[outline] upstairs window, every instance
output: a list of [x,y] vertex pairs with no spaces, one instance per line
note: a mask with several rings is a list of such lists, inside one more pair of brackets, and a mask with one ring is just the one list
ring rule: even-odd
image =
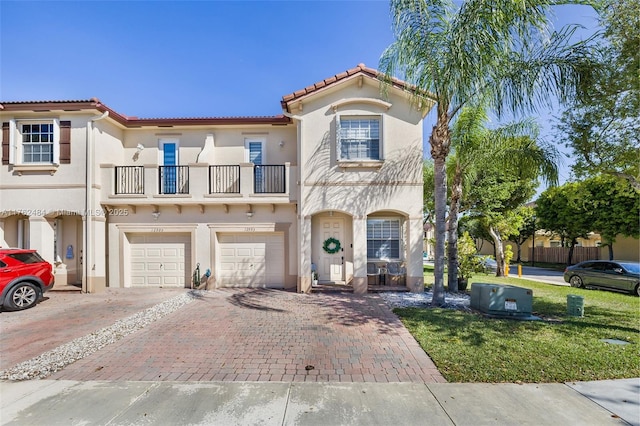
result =
[[339,121],[337,142],[338,140],[338,149],[339,159],[345,161],[376,160],[380,160],[380,118],[374,117],[341,117]]
[[21,135],[22,133],[22,162],[26,164],[33,163],[53,163],[54,131],[53,123],[35,123],[31,124],[22,124]]
[[48,165],[69,164],[71,159],[71,122],[54,119],[14,119],[2,123],[2,164],[11,164],[17,166],[23,165],[28,166]]

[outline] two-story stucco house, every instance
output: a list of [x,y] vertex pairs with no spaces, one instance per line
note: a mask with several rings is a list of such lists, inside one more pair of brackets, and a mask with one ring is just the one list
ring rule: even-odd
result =
[[398,80],[383,84],[377,71],[361,65],[281,98],[282,115],[264,117],[173,118],[143,119],[121,115],[96,99],[71,101],[1,102],[2,162],[0,173],[0,245],[36,248],[46,259],[56,264],[56,272],[70,283],[82,283],[83,291],[94,292],[107,287],[189,286],[195,266],[211,271],[210,287],[240,286],[286,288],[309,293],[314,270],[319,281],[348,284],[359,294],[368,291],[367,263],[399,262],[404,266],[405,284],[411,291],[423,290],[422,159],[422,121],[432,103],[426,99],[419,107],[412,103],[408,86]]

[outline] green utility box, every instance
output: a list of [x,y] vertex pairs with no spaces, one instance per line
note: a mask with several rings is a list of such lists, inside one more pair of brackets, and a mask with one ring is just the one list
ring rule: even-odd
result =
[[567,295],[567,315],[573,317],[584,317],[584,297],[576,295]]
[[503,285],[484,283],[474,283],[471,287],[471,294],[470,307],[484,313],[496,316],[513,317],[530,317],[532,314],[532,307],[533,293],[531,289],[524,288],[507,285]]

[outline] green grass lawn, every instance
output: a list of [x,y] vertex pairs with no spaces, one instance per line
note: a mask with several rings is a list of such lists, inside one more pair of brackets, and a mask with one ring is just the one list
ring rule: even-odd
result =
[[[526,321],[489,319],[479,314],[447,309],[420,309],[416,308],[394,309],[405,325],[433,360],[446,379],[451,382],[565,382],[640,377],[640,298],[606,291],[578,289],[534,282],[511,277],[504,278],[483,275],[474,277],[469,281],[516,285],[533,290],[533,313],[544,321]],[[584,295],[584,318],[566,316],[567,294]],[[626,345],[605,344],[601,339],[618,339],[631,343]],[[427,271],[424,278],[428,286],[433,283],[433,274]]]

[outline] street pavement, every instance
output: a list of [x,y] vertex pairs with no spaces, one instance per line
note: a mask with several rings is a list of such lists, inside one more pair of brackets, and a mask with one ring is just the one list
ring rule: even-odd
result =
[[518,276],[518,270],[517,265],[511,265],[509,276],[518,277],[524,279],[540,282],[556,285],[569,286],[569,284],[564,281],[563,272],[544,268],[524,266],[522,268],[522,275]]
[[[453,425],[640,425],[640,378],[592,382],[541,384],[516,384],[446,383],[429,358],[379,296],[336,293],[306,295],[274,290],[227,289],[210,292],[184,307],[74,363],[43,380],[0,381],[0,425],[185,425],[247,425],[251,424],[280,425],[412,425],[416,424]],[[3,368],[99,329],[188,290],[144,289],[149,295],[137,289],[111,289],[102,294],[48,293],[49,299],[26,311],[0,314],[0,327],[3,339],[0,354]]]

